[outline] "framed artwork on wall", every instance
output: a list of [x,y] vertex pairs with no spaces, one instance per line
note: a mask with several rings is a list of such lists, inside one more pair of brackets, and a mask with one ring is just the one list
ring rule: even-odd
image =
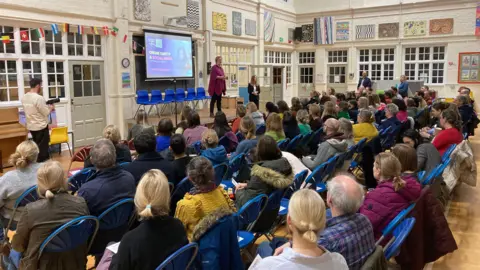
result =
[[479,63],[480,59],[480,52],[465,52],[463,53],[459,53],[458,74],[458,83],[480,84],[480,67]]

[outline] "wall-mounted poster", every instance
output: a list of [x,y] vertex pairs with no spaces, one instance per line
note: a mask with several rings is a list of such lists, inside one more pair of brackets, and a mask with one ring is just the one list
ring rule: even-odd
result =
[[251,36],[255,36],[257,35],[256,22],[255,20],[245,19],[245,34]]
[[429,31],[430,35],[448,34],[452,34],[453,33],[454,19],[452,18],[448,18],[446,19],[434,19],[430,20],[430,24]]
[[426,26],[427,22],[425,21],[408,21],[404,23],[404,36],[422,36],[426,35]]
[[212,13],[212,26],[213,30],[224,31],[226,32],[227,30],[227,15],[223,13],[213,12]]
[[379,24],[379,38],[398,38],[399,34],[399,23],[386,23],[382,24]]
[[241,36],[242,34],[242,13],[234,11],[232,11],[232,34],[234,35]]
[[329,44],[333,44],[334,43],[333,34],[333,24],[334,18],[330,16],[326,17],[324,17],[314,18],[314,36],[313,41],[315,45]]
[[302,42],[312,42],[313,40],[313,24],[310,24],[306,25],[302,25]]
[[356,39],[371,39],[375,38],[375,31],[376,25],[372,24],[368,25],[357,25],[356,28]]
[[348,41],[350,36],[349,26],[349,22],[337,22],[336,25],[336,41]]
[[480,84],[480,67],[479,63],[480,57],[480,52],[468,52],[459,54],[458,75],[458,83]]
[[194,0],[188,0],[187,3],[187,27],[190,28],[194,29],[198,29],[200,24],[200,4],[198,1]]
[[274,40],[275,25],[275,21],[272,13],[270,12],[265,11],[264,16],[264,40],[267,42],[273,42]]

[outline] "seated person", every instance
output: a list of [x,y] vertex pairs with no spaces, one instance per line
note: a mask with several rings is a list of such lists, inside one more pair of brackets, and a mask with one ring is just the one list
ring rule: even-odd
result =
[[170,138],[174,130],[172,121],[168,118],[164,118],[159,121],[158,126],[157,132],[158,134],[156,138],[156,151],[159,152],[164,151],[162,150],[168,149],[170,141]]
[[188,155],[186,153],[187,150],[185,138],[181,134],[176,134],[171,137],[170,142],[170,149],[173,154],[174,158],[172,165],[172,169],[175,173],[174,179],[168,178],[169,182],[173,183],[175,187],[180,181],[186,177],[186,169],[188,164],[192,158]]
[[357,122],[358,124],[353,125],[353,131],[354,141],[356,145],[360,140],[364,139],[362,138],[367,138],[367,141],[369,141],[377,136],[378,136],[378,131],[376,127],[374,125],[374,118],[371,111],[367,109],[361,109],[358,113]]
[[278,147],[276,142],[272,137],[265,135],[258,140],[255,157],[257,163],[252,167],[251,174],[251,179],[246,183],[239,183],[236,188],[237,188],[235,196],[236,198],[236,206],[239,208],[249,201],[251,199],[261,194],[270,195],[274,190],[287,188],[293,181],[294,176],[292,168],[288,160],[282,157],[282,153]]
[[136,120],[136,124],[134,124],[130,130],[129,129],[127,140],[129,141],[136,137],[138,135],[144,130],[148,132],[150,132],[155,135],[155,133],[154,129],[148,122],[148,114],[143,110],[139,110],[137,114]]
[[398,111],[395,116],[400,122],[404,122],[407,121],[408,114],[407,111],[407,107],[404,100],[395,98],[392,101],[393,104],[397,105],[398,109]]
[[415,118],[419,111],[419,110],[416,104],[414,99],[412,98],[408,98],[407,103],[407,115],[410,117]]
[[341,101],[338,106],[338,118],[341,119],[341,118],[350,119],[349,108],[349,104],[345,101]]
[[392,149],[392,153],[397,157],[400,162],[402,170],[401,175],[402,179],[408,181],[413,180],[418,181],[417,173],[417,154],[415,149],[409,145],[400,143],[395,145]]
[[420,196],[422,187],[417,181],[409,179],[402,179],[400,175],[402,169],[399,160],[391,153],[380,153],[375,159],[373,169],[374,176],[378,183],[377,187],[366,194],[364,202],[360,209],[359,213],[365,215],[370,221],[373,227],[375,239],[379,239],[382,234],[382,230],[388,225],[391,220],[397,216],[400,211],[406,208],[412,203],[416,201]]
[[310,119],[307,110],[302,109],[297,112],[296,118],[298,122],[298,126],[300,131],[300,134],[304,135],[308,135],[312,130],[309,124]]
[[330,158],[337,154],[346,152],[348,145],[343,134],[338,132],[340,123],[337,119],[331,118],[324,123],[324,131],[326,135],[323,142],[318,145],[318,149],[316,155],[307,156],[302,158],[302,162],[304,163],[306,167],[313,171],[316,167],[325,162]]
[[238,140],[236,136],[232,131],[228,123],[225,113],[224,113],[220,111],[215,114],[213,130],[218,134],[216,135],[220,138],[226,137],[228,140],[228,146],[223,145],[226,149],[225,150],[229,153],[235,150],[238,144]]
[[292,236],[291,243],[276,252],[274,256],[268,256],[272,253],[262,251],[262,247],[269,246],[269,242],[263,242],[259,247],[258,253],[263,259],[252,267],[252,269],[345,269],[349,269],[343,256],[338,253],[331,252],[324,247],[317,244],[319,236],[325,228],[326,214],[324,201],[318,193],[310,189],[301,189],[293,194],[289,202],[289,209],[287,217],[286,225]]
[[468,96],[460,95],[456,97],[455,102],[458,107],[458,110],[460,114],[462,122],[463,128],[462,132],[464,133],[468,132],[467,124],[468,126],[468,124],[471,120],[474,114],[474,112],[473,108],[470,104],[470,100]]
[[290,109],[287,103],[283,100],[279,100],[277,103],[277,106],[279,110],[279,113],[278,114],[283,121],[283,116],[284,112],[289,111]]
[[183,224],[185,226],[188,238],[192,239],[192,233],[195,227],[202,218],[220,208],[226,208],[236,213],[236,209],[233,202],[229,197],[225,190],[220,186],[217,187],[214,182],[214,172],[213,167],[210,161],[203,157],[196,157],[191,160],[187,167],[187,174],[194,187],[186,194],[183,199],[178,202],[175,213],[175,217],[179,219]]
[[[63,269],[82,270],[86,269],[87,244],[81,245],[75,249],[64,252],[54,253],[45,253],[39,258],[39,248],[49,234],[71,220],[83,216],[89,215],[89,213],[87,205],[82,197],[70,195],[67,191],[68,187],[67,179],[60,163],[56,161],[47,161],[40,166],[37,172],[38,182],[38,190],[39,200],[30,203],[26,205],[18,223],[15,235],[13,236],[11,253],[22,253],[22,257],[20,260],[19,269],[42,270]],[[17,269],[15,267],[6,269]]]
[[[419,98],[419,109],[423,109],[428,106],[426,101],[425,100],[425,95],[424,91],[420,90],[416,92],[415,96]],[[427,87],[428,89],[428,86]]]
[[292,105],[291,106],[290,110],[292,115],[296,118],[297,114],[297,112],[303,108],[299,98],[297,97],[292,97],[291,102]]
[[256,135],[256,126],[253,120],[250,116],[246,116],[241,120],[239,129],[242,134],[244,135],[245,139],[241,141],[237,147],[235,152],[232,154],[232,158],[240,154],[244,153],[246,154],[250,152],[250,150],[256,147],[258,141]]
[[[239,127],[241,119],[246,115],[246,108],[243,106],[237,106],[236,110],[237,116],[237,118],[233,121],[232,126],[232,132],[236,133],[239,131]],[[263,119],[263,116],[262,117]]]
[[266,121],[266,131],[265,135],[267,135],[271,137],[277,142],[284,140],[286,138],[283,127],[282,119],[279,114],[275,113],[271,113],[268,117]]
[[[170,255],[188,243],[187,236],[183,224],[177,219],[169,216],[169,201],[170,191],[167,177],[159,170],[153,169],[144,174],[139,183],[137,189],[135,196],[135,203],[137,215],[142,219],[142,223],[136,228],[127,233],[123,236],[118,249],[118,253],[113,256],[109,269],[114,270],[147,269],[155,269]],[[104,256],[103,262],[106,256],[112,254],[107,251]],[[102,269],[106,269],[106,264],[104,268],[101,262]]]
[[310,104],[308,107],[309,115],[310,113],[310,123],[311,130],[315,132],[316,131],[322,127],[321,110],[320,106],[318,104],[314,103],[315,104]]
[[346,119],[347,118],[343,118],[338,120],[339,122],[339,128],[338,132],[343,134],[344,140],[346,141],[347,145],[347,150],[354,145],[355,145],[353,133],[353,126],[350,120]]
[[393,92],[393,98],[397,98],[398,99],[403,100],[402,94],[401,96],[398,92],[398,88],[394,86],[392,86],[390,90]]
[[183,134],[186,140],[187,144],[187,146],[190,146],[198,141],[201,141],[202,135],[208,128],[204,126],[200,125],[200,117],[198,113],[194,111],[187,116],[187,120],[188,128],[186,129],[185,130]]
[[[266,113],[266,117],[265,115],[264,119],[267,119],[270,114],[273,113],[279,113],[278,107],[272,102],[267,102],[265,105]],[[247,105],[247,111],[248,109],[248,103]],[[252,118],[253,120],[253,117]]]
[[[166,175],[169,180],[173,182],[176,177],[176,171],[172,169],[171,162],[163,158],[160,153],[156,152],[156,140],[155,136],[147,132],[137,135],[134,139],[134,144],[136,151],[138,155],[137,159],[132,162],[122,166],[122,168],[133,175],[136,185],[139,182],[143,174],[152,169],[157,169],[162,171]],[[158,136],[157,139],[158,142]]]
[[[121,138],[120,133],[117,127],[113,125],[107,125],[103,131],[103,138],[110,140],[113,144],[115,148],[116,162],[117,163],[130,162],[132,161],[131,154],[130,150],[127,145],[120,143]],[[85,161],[84,162],[84,168],[92,167],[95,165],[93,165],[89,155]]]
[[[262,113],[258,111],[257,105],[255,103],[251,102],[249,102],[246,106],[246,111],[248,116],[252,117],[257,127],[265,124],[265,121]],[[275,112],[273,111],[278,110],[276,106],[272,103],[273,107],[274,105],[275,107],[269,109],[273,110],[269,113]],[[268,110],[268,105],[267,108]]]
[[326,103],[325,101],[323,113],[321,118],[323,123],[327,122],[325,121],[331,118],[337,119],[337,114],[336,105],[335,103],[331,101],[327,101]]
[[219,139],[216,132],[211,129],[207,129],[202,135],[202,144],[206,149],[201,151],[201,155],[209,160],[212,164],[214,166],[224,163],[228,163],[228,159],[226,150],[225,150],[224,146],[218,145]]
[[188,106],[184,106],[181,112],[181,121],[179,122],[175,131],[175,134],[183,134],[186,129],[188,128],[187,117],[188,116],[189,116],[192,111],[192,109],[191,107],[187,105]]
[[295,116],[294,117],[291,111],[286,111],[284,112],[283,121],[283,125],[285,136],[291,140],[300,134],[300,130]]
[[389,127],[391,127],[390,131],[391,130],[392,130],[396,127],[401,124],[399,120],[395,117],[398,112],[398,106],[393,103],[391,103],[386,105],[385,111],[385,115],[386,119],[382,121],[379,127],[379,130],[384,130]]
[[461,121],[457,113],[452,110],[448,109],[443,111],[440,117],[440,124],[443,130],[438,133],[434,138],[432,143],[439,152],[442,156],[446,150],[453,144],[460,144],[463,140],[463,136],[461,132],[462,126]]
[[403,138],[402,139],[403,143],[407,144],[416,149],[417,155],[417,167],[418,171],[425,171],[427,174],[433,170],[437,165],[441,163],[442,158],[440,154],[433,144],[429,142],[423,142],[423,138],[418,134],[418,132],[413,129],[409,129],[402,134]]
[[[37,184],[37,171],[41,164],[36,162],[39,152],[39,147],[32,141],[28,140],[19,144],[16,148],[15,152],[10,156],[9,161],[16,169],[9,171],[0,177],[0,217],[3,227],[6,228],[12,216],[15,203],[18,198],[27,190]],[[24,207],[19,207],[17,210],[11,227],[14,229],[23,211]]]

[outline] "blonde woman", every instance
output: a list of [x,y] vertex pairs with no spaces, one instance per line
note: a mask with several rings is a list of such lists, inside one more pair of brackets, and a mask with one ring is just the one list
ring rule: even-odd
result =
[[317,104],[310,104],[308,107],[310,118],[310,126],[312,130],[312,131],[316,131],[322,127],[321,111],[321,107]]
[[67,222],[75,218],[89,214],[88,208],[85,201],[82,197],[70,195],[67,191],[67,181],[63,170],[60,163],[56,161],[47,161],[41,165],[37,172],[38,182],[38,193],[40,197],[38,201],[27,204],[23,213],[18,223],[16,232],[13,238],[12,243],[13,253],[18,252],[22,253],[19,269],[32,270],[52,270],[61,269],[84,270],[86,267],[87,245],[82,245],[75,249],[65,253],[51,253],[43,255],[39,260],[38,253],[40,246],[48,235],[56,229]]
[[285,139],[286,137],[284,132],[283,127],[282,119],[279,114],[275,113],[271,113],[267,119],[266,124],[266,131],[265,135],[271,136],[274,140],[278,142]]
[[296,118],[298,122],[298,126],[302,135],[306,135],[309,134],[312,130],[309,124],[310,120],[310,118],[308,112],[305,110],[302,109],[297,112]]
[[212,129],[207,129],[202,135],[202,141],[201,139],[202,144],[206,149],[201,152],[201,156],[207,158],[214,166],[223,163],[228,163],[228,159],[226,150],[224,146],[218,145],[219,139],[216,132]]
[[337,114],[336,105],[335,103],[331,101],[327,101],[324,105],[324,110],[321,118],[323,123],[327,120],[331,118],[337,118]]
[[168,180],[161,170],[153,169],[144,174],[139,183],[137,189],[135,196],[135,203],[136,211],[143,222],[138,227],[123,236],[117,254],[113,256],[112,262],[109,268],[113,270],[146,269],[154,269],[160,265],[167,257],[180,248],[188,243],[186,232],[182,223],[177,219],[169,216],[170,194]]
[[[119,129],[114,125],[109,125],[104,128],[103,133],[103,138],[107,139],[111,141],[115,147],[116,153],[116,162],[118,163],[127,162],[132,162],[131,153],[127,145],[120,143],[121,139],[121,137]],[[84,168],[90,167],[94,166],[91,161],[90,156],[84,161]]]
[[252,102],[249,102],[246,107],[247,113],[247,115],[251,117],[254,121],[254,122],[257,127],[265,124],[265,121],[262,113],[258,111],[258,108],[256,104]]
[[382,231],[388,224],[402,210],[418,199],[421,193],[422,187],[415,179],[410,177],[406,178],[401,178],[402,167],[400,162],[396,156],[392,153],[380,153],[375,159],[373,166],[373,174],[378,183],[377,187],[366,194],[364,202],[359,211],[363,215],[367,216],[371,223],[374,231],[375,239],[381,238]]
[[245,139],[240,142],[231,158],[235,156],[243,153],[247,153],[256,146],[258,141],[256,135],[256,126],[253,120],[250,116],[246,116],[241,119],[239,128],[240,132],[244,135]]
[[371,111],[367,109],[360,109],[358,113],[357,120],[357,124],[353,125],[353,132],[354,140],[355,144],[359,142],[362,138],[367,138],[367,142],[368,141],[372,139],[378,135],[378,131],[376,127],[375,127],[373,123],[374,121],[373,115]]
[[258,108],[259,106],[260,87],[258,84],[257,81],[257,76],[255,75],[254,74],[251,78],[251,80],[248,86],[249,100],[249,102],[253,102]]
[[[287,217],[287,229],[292,236],[292,241],[277,249],[274,256],[264,258],[251,269],[348,269],[348,266],[343,256],[338,253],[331,253],[323,247],[318,245],[318,237],[325,228],[326,224],[326,214],[325,205],[323,200],[318,193],[310,189],[301,189],[293,194],[289,202],[289,209]],[[265,242],[260,245],[259,250],[263,246]]]
[[[12,215],[15,202],[21,194],[31,187],[37,184],[37,170],[41,164],[36,162],[39,153],[39,149],[34,141],[24,141],[16,147],[16,151],[9,157],[9,163],[13,165],[16,169],[6,172],[0,179],[0,217],[3,227],[6,227]],[[14,229],[23,210],[23,207],[18,209],[11,227]]]

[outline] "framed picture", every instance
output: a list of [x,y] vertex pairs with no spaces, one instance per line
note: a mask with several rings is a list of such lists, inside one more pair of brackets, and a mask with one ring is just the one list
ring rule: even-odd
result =
[[458,83],[480,84],[480,65],[479,60],[480,62],[480,52],[465,52],[463,53],[459,53],[458,64]]

